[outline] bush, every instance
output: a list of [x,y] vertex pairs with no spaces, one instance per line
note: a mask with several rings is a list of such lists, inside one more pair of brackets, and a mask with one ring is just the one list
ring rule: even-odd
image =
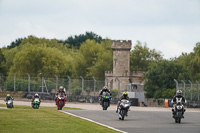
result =
[[162,98],[168,98],[172,99],[176,93],[176,89],[167,89],[163,91],[162,94]]
[[82,88],[78,87],[77,86],[74,90],[73,88],[72,95],[80,95],[82,91]]
[[113,98],[117,96],[118,94],[118,90],[116,89],[111,89],[110,91],[112,95]]
[[[16,91],[28,91],[28,80],[20,79],[16,79],[15,84]],[[7,83],[4,88],[6,88],[6,90],[10,91],[14,91],[14,79],[9,79],[8,78]]]
[[92,90],[92,88],[88,88],[88,86],[85,90],[88,94],[89,96],[89,94]]
[[154,95],[155,100],[156,99],[163,98],[166,99],[164,98],[169,98],[169,99],[174,97],[174,96],[176,93],[176,89],[166,89],[164,90],[160,91],[162,90],[157,90]]

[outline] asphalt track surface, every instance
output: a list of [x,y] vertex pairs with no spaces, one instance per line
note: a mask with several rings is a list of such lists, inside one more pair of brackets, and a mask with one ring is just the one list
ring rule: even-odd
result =
[[[198,108],[186,108],[185,118],[183,119],[182,120],[181,124],[176,124],[173,119],[171,113],[171,108],[155,107],[139,107],[131,106],[131,110],[128,115],[128,117],[126,117],[124,121],[119,120],[118,117],[117,113],[115,113],[116,107],[116,105],[111,105],[108,109],[107,111],[103,111],[101,106],[99,104],[79,103],[66,103],[65,107],[80,108],[85,110],[67,110],[66,112],[72,113],[72,114],[87,118],[105,125],[121,130],[125,132],[134,133],[200,133],[200,109]],[[31,104],[30,100],[20,99],[21,100],[16,100],[14,101],[14,105],[23,105],[30,106],[31,108]],[[55,107],[56,109],[56,106],[54,101],[42,101],[41,106],[51,107]],[[5,100],[4,102],[3,99],[0,99],[0,104],[5,104]],[[4,107],[0,107],[0,109],[7,109]]]
[[180,124],[175,123],[175,122],[170,111],[130,111],[127,117],[123,121],[118,119],[118,117],[117,112],[116,114],[114,110],[109,110],[105,111],[101,110],[68,110],[64,112],[66,112],[92,120],[102,124],[104,124],[122,131],[130,133],[200,133],[200,112],[185,112],[185,118],[183,119],[182,120]]

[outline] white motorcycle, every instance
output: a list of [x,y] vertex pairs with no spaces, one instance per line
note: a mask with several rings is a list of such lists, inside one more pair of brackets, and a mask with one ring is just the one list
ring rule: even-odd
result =
[[10,109],[14,108],[13,104],[13,100],[15,99],[8,99],[10,100],[6,101],[7,108],[12,108]]
[[121,99],[118,110],[118,115],[120,120],[124,120],[124,117],[127,116],[129,109],[131,104],[130,104],[129,100],[127,100],[123,99],[122,101]]
[[184,109],[183,103],[182,105],[179,101],[175,106],[175,116],[174,114],[175,123],[181,123],[181,119],[184,117],[182,117]]

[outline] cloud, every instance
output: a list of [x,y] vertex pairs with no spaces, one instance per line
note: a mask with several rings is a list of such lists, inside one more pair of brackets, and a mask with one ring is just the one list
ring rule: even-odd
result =
[[[87,0],[87,2],[82,0],[64,0],[54,1],[44,0],[40,1],[34,0],[20,0],[16,1],[10,0],[2,0],[0,6],[0,47],[8,45],[16,39],[26,37],[29,35],[34,35],[38,37],[65,39],[71,35],[76,35],[85,33],[87,31],[91,31],[103,37],[119,40],[128,40],[146,42],[149,48],[158,50],[162,52],[166,58],[171,58],[171,56],[177,56],[177,51],[182,50],[182,52],[188,52],[192,50],[195,45],[195,43],[199,41],[200,23],[200,4],[199,0],[194,0],[190,1],[186,0],[150,0],[152,1],[144,0],[101,0]],[[177,50],[170,49],[173,45]]]
[[164,42],[159,46],[158,45],[157,50],[162,51],[162,52],[164,55],[166,59],[168,59],[180,56],[182,52],[183,53],[188,53],[192,52],[193,48],[191,47],[186,46],[182,44],[180,44],[176,42],[166,42],[168,41]]

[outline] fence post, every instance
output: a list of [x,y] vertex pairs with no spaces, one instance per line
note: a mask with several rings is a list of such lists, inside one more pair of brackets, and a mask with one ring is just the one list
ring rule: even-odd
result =
[[176,82],[176,93],[178,89],[178,83],[176,79],[173,80]]
[[16,74],[14,74],[14,91],[16,91]]
[[28,78],[28,91],[30,94],[30,76],[27,72]]
[[193,85],[191,81],[189,80],[187,81],[189,81],[191,85],[190,92],[190,99],[192,102],[192,95]]
[[181,80],[184,86],[183,85],[184,89],[184,98],[185,96],[185,84],[184,80]]
[[70,93],[71,89],[70,86],[71,82],[71,78],[67,75],[68,79],[68,83],[69,95],[69,102],[70,100]]
[[82,80],[82,93],[84,90],[84,79],[81,75],[80,77]]
[[199,100],[199,83],[200,82],[196,81],[198,89],[198,102]]
[[94,101],[95,103],[95,98],[96,86],[96,79],[93,77],[92,77],[94,81]]
[[1,76],[1,72],[0,75],[0,89],[2,89],[1,80],[2,79]]
[[43,93],[44,81],[43,74],[41,73],[39,74],[43,77],[41,77],[42,83],[41,82],[42,86],[41,85],[42,88],[42,93]]
[[120,81],[117,77],[116,80],[118,80],[118,99],[119,99],[120,87]]
[[53,75],[56,77],[56,92],[58,92],[58,76],[57,75]]

